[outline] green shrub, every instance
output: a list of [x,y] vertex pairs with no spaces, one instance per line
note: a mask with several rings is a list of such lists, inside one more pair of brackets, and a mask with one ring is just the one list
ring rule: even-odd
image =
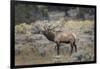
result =
[[31,29],[31,25],[25,23],[21,23],[21,24],[15,26],[15,32],[18,33],[25,33],[29,30]]

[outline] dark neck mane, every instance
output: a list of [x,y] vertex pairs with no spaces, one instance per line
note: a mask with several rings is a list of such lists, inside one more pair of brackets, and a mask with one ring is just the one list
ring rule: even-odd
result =
[[47,32],[49,33],[45,35],[48,40],[53,41],[54,41],[55,34],[53,33],[55,32]]

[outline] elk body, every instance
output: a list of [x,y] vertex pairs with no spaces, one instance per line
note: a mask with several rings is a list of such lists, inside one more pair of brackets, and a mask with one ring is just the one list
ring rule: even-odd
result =
[[44,27],[44,31],[42,31],[43,34],[48,40],[56,43],[57,53],[58,56],[60,53],[59,51],[60,47],[60,43],[63,43],[70,44],[71,48],[71,55],[73,51],[73,48],[75,48],[76,53],[77,51],[77,46],[75,42],[76,40],[76,35],[73,33],[66,32],[62,31],[55,31],[51,30],[57,27],[55,27],[51,29],[49,28],[51,27]]

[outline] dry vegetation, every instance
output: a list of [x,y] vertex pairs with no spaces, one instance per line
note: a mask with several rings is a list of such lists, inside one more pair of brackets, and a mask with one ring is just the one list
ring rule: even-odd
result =
[[[57,56],[56,58],[57,53],[55,49],[55,45],[56,45],[55,43],[51,42],[48,40],[46,38],[42,33],[41,35],[41,28],[40,26],[44,24],[46,24],[42,21],[37,21],[37,22],[32,24],[32,23],[30,24],[22,23],[15,26],[15,32],[16,30],[15,35],[16,33],[15,38],[15,64],[18,65],[22,65],[39,64],[56,63],[59,61],[56,60]],[[69,32],[74,32],[77,36],[77,40],[76,45],[77,43],[78,50],[77,52],[73,52],[73,54],[72,55],[68,54],[70,53],[70,48],[69,44],[61,44],[60,52],[60,57],[62,58],[59,62],[68,62],[66,63],[73,62],[77,62],[90,61],[94,61],[94,46],[95,48],[94,43],[94,21],[86,20],[81,21],[77,20],[71,20],[67,21],[63,20],[65,21],[58,23],[62,26],[56,28],[55,30],[57,31],[61,30]],[[56,25],[57,24],[56,21],[52,21],[48,24]]]

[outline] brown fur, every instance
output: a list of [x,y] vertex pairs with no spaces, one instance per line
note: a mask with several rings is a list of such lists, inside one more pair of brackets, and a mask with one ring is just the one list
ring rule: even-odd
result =
[[44,35],[47,39],[56,43],[57,44],[56,49],[57,47],[57,55],[61,54],[60,53],[59,51],[60,47],[60,43],[63,43],[70,44],[71,48],[71,55],[73,51],[73,47],[74,47],[76,52],[77,52],[77,47],[75,42],[76,40],[76,35],[73,33],[66,32],[60,31],[54,31],[48,29],[48,28],[46,29],[43,31],[42,31]]

